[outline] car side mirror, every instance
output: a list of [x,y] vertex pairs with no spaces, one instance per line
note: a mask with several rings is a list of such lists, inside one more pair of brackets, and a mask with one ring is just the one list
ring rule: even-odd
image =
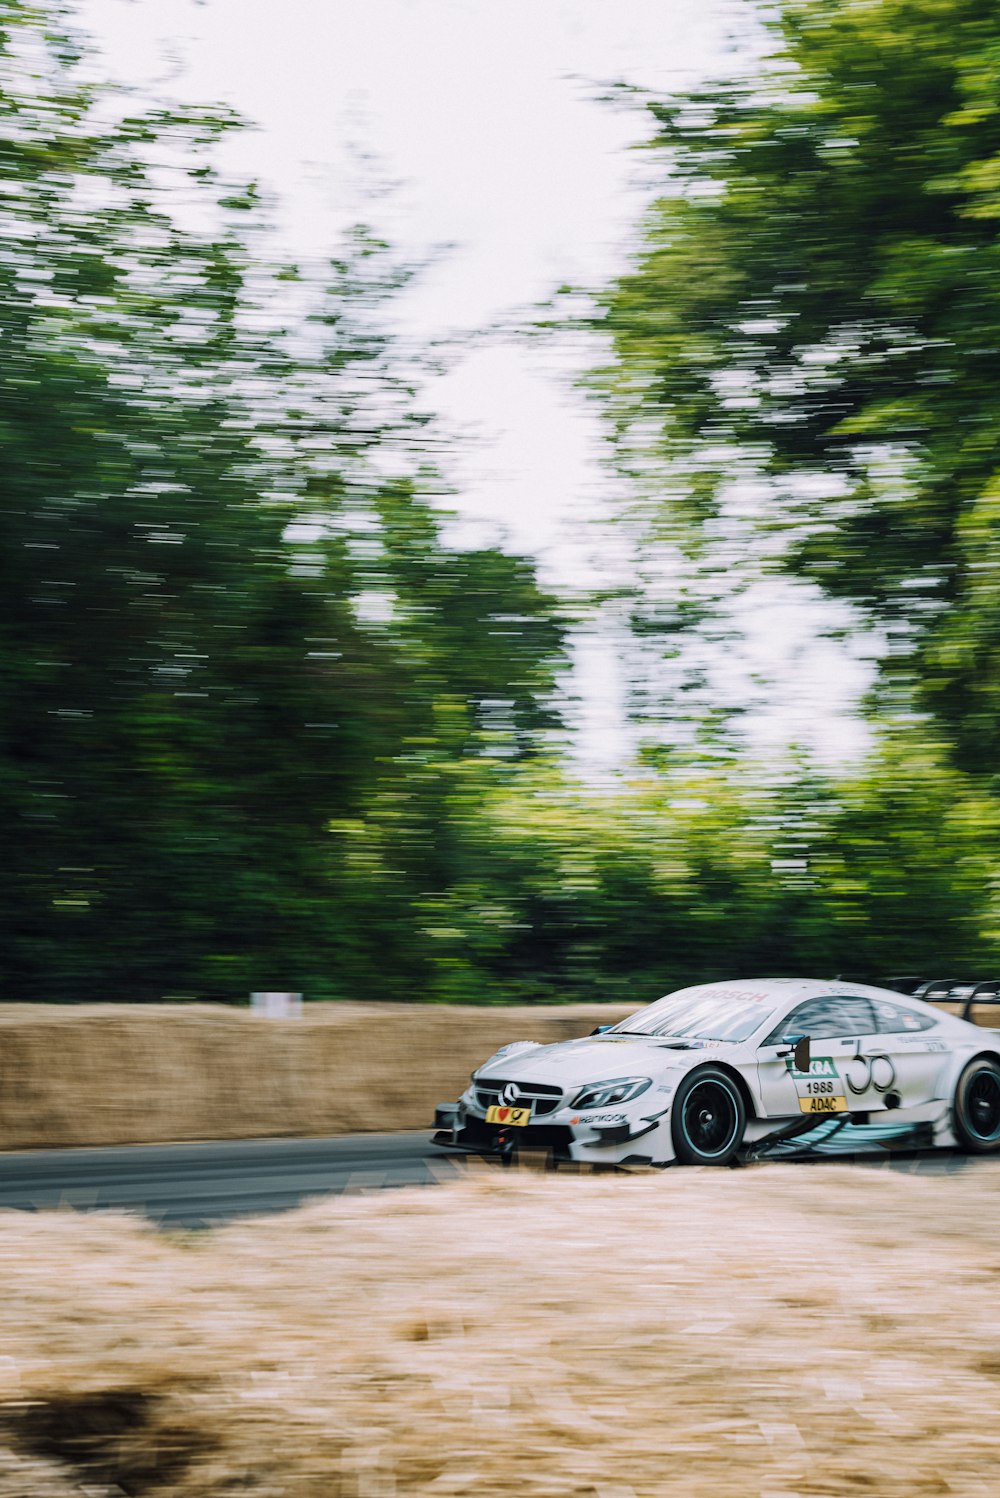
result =
[[790,1049],[778,1052],[779,1056],[792,1056],[796,1070],[802,1073],[808,1073],[811,1065],[811,1040],[808,1035],[790,1034],[783,1037],[781,1043]]

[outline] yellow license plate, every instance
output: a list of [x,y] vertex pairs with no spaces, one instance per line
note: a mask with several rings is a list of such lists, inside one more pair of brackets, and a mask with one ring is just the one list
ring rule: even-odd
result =
[[804,1113],[812,1113],[821,1114],[838,1113],[847,1111],[847,1102],[845,1096],[828,1095],[817,1095],[806,1097],[800,1097],[800,1110]]
[[528,1125],[531,1115],[531,1108],[519,1108],[496,1105],[487,1109],[486,1118],[487,1123],[511,1125],[520,1127]]

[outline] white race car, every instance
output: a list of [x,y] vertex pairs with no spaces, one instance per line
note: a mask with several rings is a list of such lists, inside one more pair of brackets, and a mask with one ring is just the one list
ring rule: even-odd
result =
[[984,1029],[895,990],[841,981],[765,979],[704,984],[684,988],[587,1037],[549,1045],[526,1041],[503,1046],[476,1071],[460,1101],[437,1108],[435,1144],[510,1159],[521,1146],[545,1149],[552,1159],[624,1166],[681,1163],[709,1165],[815,1150],[832,1153],[874,1145],[951,1146],[982,1155],[1000,1151],[1000,1031]]

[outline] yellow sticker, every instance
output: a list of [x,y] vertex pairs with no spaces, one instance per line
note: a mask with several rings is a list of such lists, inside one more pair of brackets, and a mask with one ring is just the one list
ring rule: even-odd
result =
[[829,1095],[815,1095],[817,1096],[799,1097],[800,1109],[803,1113],[814,1113],[821,1114],[847,1112],[847,1102],[845,1096]]
[[486,1115],[486,1122],[491,1123],[522,1127],[529,1124],[531,1115],[531,1108],[519,1108],[495,1105],[488,1108]]

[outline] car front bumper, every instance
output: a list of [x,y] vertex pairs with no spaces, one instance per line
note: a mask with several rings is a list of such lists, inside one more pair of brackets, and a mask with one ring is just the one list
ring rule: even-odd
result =
[[533,1123],[517,1128],[487,1122],[483,1117],[459,1103],[439,1105],[435,1112],[435,1131],[431,1141],[439,1146],[482,1155],[502,1155],[523,1150],[550,1152],[555,1159],[607,1164],[667,1164],[673,1157],[669,1125],[669,1105],[652,1118],[622,1113],[614,1117],[589,1120],[585,1117]]

